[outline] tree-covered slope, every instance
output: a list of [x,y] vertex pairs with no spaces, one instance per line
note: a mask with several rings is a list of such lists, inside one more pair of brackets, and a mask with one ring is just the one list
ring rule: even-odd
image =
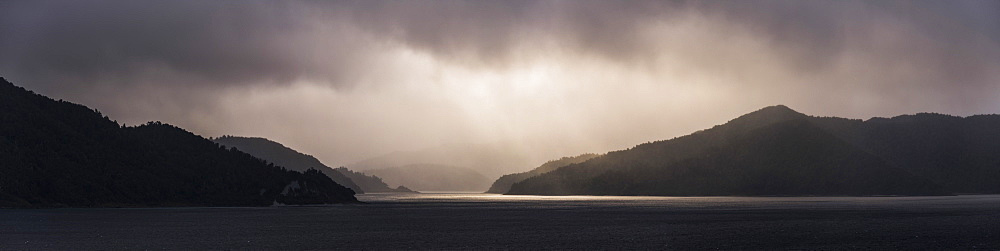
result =
[[857,147],[814,124],[809,117],[782,106],[773,106],[745,115],[719,126],[674,139],[644,144],[626,150],[613,152],[581,163],[568,166],[513,184],[508,194],[537,194],[556,195],[579,194],[606,195],[888,195],[933,195],[946,193],[939,185],[900,168],[892,166],[884,160]]
[[94,110],[81,105],[51,99],[15,86],[0,77],[0,207],[41,207],[64,206],[82,207],[103,206],[267,206],[275,203],[292,204],[312,204],[356,202],[353,191],[337,184],[316,170],[303,173],[286,170],[240,151],[228,149],[211,141],[176,127],[157,122],[131,127],[123,127]]
[[592,154],[588,153],[572,157],[564,157],[557,160],[549,161],[538,167],[527,172],[509,174],[502,176],[496,180],[486,192],[487,193],[493,193],[502,194],[507,192],[514,183],[522,181],[528,178],[536,176],[552,171],[561,167],[582,162],[598,156],[597,154]]
[[254,156],[291,170],[300,171],[305,171],[311,168],[318,170],[329,177],[337,183],[353,190],[357,193],[364,193],[364,190],[343,174],[327,166],[311,155],[304,154],[278,143],[265,138],[251,137],[223,136],[212,140],[218,143],[230,147],[234,147],[241,151],[248,153]]
[[905,169],[915,174],[932,180],[939,183],[950,191],[958,193],[1000,193],[1000,133],[1000,115],[980,115],[964,117],[927,113],[912,115],[906,115],[889,118],[874,118],[866,121],[837,118],[812,118],[813,122],[854,145],[882,158],[892,165]]

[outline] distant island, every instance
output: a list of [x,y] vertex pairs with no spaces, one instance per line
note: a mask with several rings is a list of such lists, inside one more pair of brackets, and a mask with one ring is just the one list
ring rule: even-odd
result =
[[0,207],[139,207],[162,206],[253,206],[355,203],[354,191],[337,183],[316,169],[307,169],[302,172],[292,171],[235,149],[228,148],[177,127],[159,122],[152,122],[136,126],[124,126],[88,107],[64,101],[57,101],[16,86],[0,77],[0,143],[0,201]]
[[863,196],[886,195],[943,195],[969,193],[1000,193],[1000,115],[982,115],[963,117],[927,113],[864,120],[807,116],[784,106],[772,106],[745,115],[718,126],[678,138],[642,144],[626,150],[616,151],[575,164],[571,164],[512,184],[507,194],[564,195],[652,195],[675,196]]
[[401,186],[392,189],[378,177],[355,172],[343,167],[334,169],[324,164],[314,157],[297,151],[269,139],[256,137],[240,137],[228,135],[212,139],[217,143],[246,152],[254,156],[281,166],[297,171],[305,171],[309,169],[316,169],[329,177],[339,184],[351,189],[357,193],[378,192],[397,192],[414,193],[408,188]]

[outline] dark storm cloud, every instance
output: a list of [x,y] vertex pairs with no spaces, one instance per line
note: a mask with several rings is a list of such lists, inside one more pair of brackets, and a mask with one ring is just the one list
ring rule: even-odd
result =
[[[920,63],[927,63],[932,70],[951,75],[958,80],[990,73],[989,69],[997,63],[997,47],[1000,40],[1000,17],[1000,2],[992,1],[732,1],[703,2],[702,10],[727,17],[735,24],[755,30],[795,56],[795,65],[808,69],[821,70],[840,53],[846,50],[886,49],[891,51],[871,51],[875,54],[881,53],[899,63],[914,63],[908,60],[916,60]],[[878,27],[887,24],[894,24],[893,28],[906,29],[905,39],[891,48],[848,48],[852,40],[863,44],[880,33],[901,32]]]
[[650,1],[616,2],[608,1],[381,1],[346,3],[349,13],[364,30],[402,41],[408,45],[465,62],[503,65],[505,60],[515,60],[519,55],[513,55],[521,47],[537,46],[541,42],[553,42],[562,47],[580,49],[582,53],[596,53],[616,59],[626,59],[644,53],[637,27],[643,23],[668,18],[686,5],[680,2]]
[[[203,78],[210,84],[280,83],[302,78],[318,79],[342,85],[365,57],[361,45],[341,41],[337,38],[367,34],[461,62],[503,65],[517,59],[520,49],[548,41],[572,50],[600,55],[624,63],[642,62],[659,53],[658,41],[643,37],[641,28],[646,24],[675,20],[677,16],[694,13],[743,29],[752,30],[776,46],[776,51],[792,58],[789,66],[808,71],[821,71],[846,48],[849,39],[870,36],[879,31],[866,28],[870,23],[899,22],[915,30],[914,38],[927,40],[900,45],[896,56],[901,60],[922,60],[959,80],[983,74],[996,60],[996,46],[1000,37],[997,1],[872,1],[634,1],[622,3],[607,1],[357,1],[335,2],[207,1],[56,1],[4,3],[2,53],[8,59],[2,68],[8,75],[57,75],[93,79],[103,75],[128,75],[153,67]],[[355,26],[361,33],[340,29],[320,35],[328,26]],[[898,55],[910,52],[917,56]]]
[[1000,5],[999,1],[522,1],[181,1],[0,1],[0,74],[16,83],[45,94],[93,106],[122,121],[164,120],[210,136],[235,133],[270,137],[332,161],[345,161],[395,150],[411,149],[451,140],[505,140],[516,137],[553,141],[590,140],[595,147],[580,151],[610,150],[640,142],[681,135],[760,107],[782,103],[807,113],[861,118],[927,111],[964,115],[1000,112]]
[[[129,76],[153,69],[172,72],[204,80],[196,84],[228,85],[252,82],[281,83],[304,77],[334,80],[357,59],[355,53],[329,37],[314,37],[309,32],[317,32],[321,27],[307,21],[315,17],[316,13],[296,3],[261,1],[30,1],[28,2],[4,2],[2,31],[5,35],[0,50],[5,58],[3,68],[5,72],[25,77],[55,75],[93,81],[122,76]],[[119,84],[131,84],[129,80]]]
[[[456,57],[473,61],[493,61],[513,58],[510,54],[521,43],[532,43],[549,38],[561,45],[577,49],[584,53],[596,53],[627,62],[642,56],[656,53],[657,41],[646,41],[639,28],[647,24],[675,20],[677,16],[695,13],[738,28],[750,30],[779,47],[778,52],[791,54],[796,60],[792,66],[818,70],[826,66],[828,60],[847,49],[848,40],[865,38],[880,31],[870,25],[882,23],[897,23],[913,31],[912,38],[927,39],[931,41],[914,41],[917,45],[899,44],[903,49],[926,50],[918,53],[934,54],[930,60],[956,61],[980,63],[996,53],[982,54],[976,51],[992,51],[1000,39],[999,3],[991,1],[760,1],[631,1],[627,2],[599,1],[383,1],[356,2],[340,5],[364,29],[440,55]],[[955,66],[943,62],[941,66]]]

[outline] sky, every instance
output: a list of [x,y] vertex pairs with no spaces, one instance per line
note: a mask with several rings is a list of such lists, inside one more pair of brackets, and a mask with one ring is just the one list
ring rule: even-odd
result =
[[89,106],[128,126],[155,120],[173,124],[208,138],[227,135],[266,137],[315,156],[330,166],[342,165],[395,151],[409,151],[446,145],[501,144],[533,150],[539,162],[587,152],[599,153],[689,134],[766,106],[783,104],[806,114],[866,119],[924,112],[966,115],[1000,113],[1000,1],[553,1],[180,1],[0,1],[0,77],[39,93]]

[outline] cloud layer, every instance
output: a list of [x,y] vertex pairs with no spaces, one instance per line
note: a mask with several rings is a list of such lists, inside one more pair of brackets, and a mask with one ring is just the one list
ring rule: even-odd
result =
[[809,114],[862,118],[928,111],[964,115],[1000,112],[1000,4],[992,1],[636,1],[622,3],[603,1],[165,1],[30,2],[0,2],[0,74],[16,83],[45,94],[86,104],[130,125],[159,119],[210,137],[226,134],[268,137],[317,156],[329,164],[343,164],[391,151],[416,149],[444,144],[514,142],[537,150],[539,161],[582,152],[600,152],[690,133],[766,105],[784,104]]

